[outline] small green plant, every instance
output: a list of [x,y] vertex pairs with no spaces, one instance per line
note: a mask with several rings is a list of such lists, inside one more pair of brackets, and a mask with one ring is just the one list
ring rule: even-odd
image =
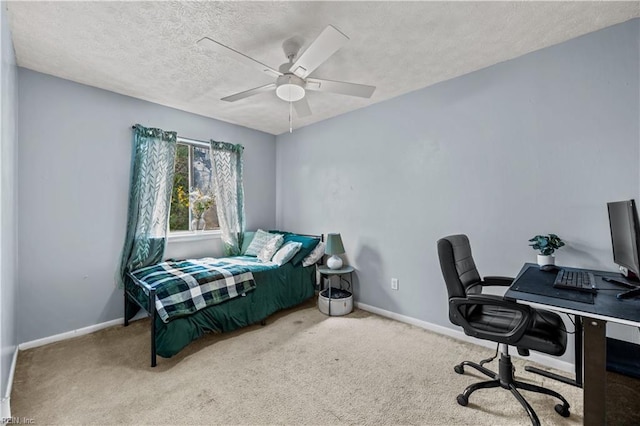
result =
[[565,245],[558,235],[550,234],[545,236],[541,235],[537,235],[528,241],[531,242],[530,246],[535,250],[539,251],[541,255],[548,256],[553,254],[556,250]]

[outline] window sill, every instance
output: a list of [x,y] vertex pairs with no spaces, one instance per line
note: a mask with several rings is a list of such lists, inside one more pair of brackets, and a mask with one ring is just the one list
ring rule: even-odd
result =
[[168,243],[180,242],[184,242],[204,240],[213,239],[221,239],[221,230],[210,230],[208,231],[192,231],[174,232],[168,233],[167,237]]

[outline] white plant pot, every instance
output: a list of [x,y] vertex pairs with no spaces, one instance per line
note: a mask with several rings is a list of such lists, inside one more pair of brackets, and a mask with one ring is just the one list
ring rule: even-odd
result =
[[537,262],[539,266],[550,265],[555,265],[555,257],[552,255],[542,255],[538,254],[537,257]]

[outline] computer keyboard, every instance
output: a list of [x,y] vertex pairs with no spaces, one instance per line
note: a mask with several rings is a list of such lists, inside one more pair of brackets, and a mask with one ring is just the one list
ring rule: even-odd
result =
[[595,278],[593,273],[585,271],[576,271],[564,269],[561,269],[557,274],[553,287],[556,288],[573,290],[585,292],[596,293],[597,289],[595,286]]

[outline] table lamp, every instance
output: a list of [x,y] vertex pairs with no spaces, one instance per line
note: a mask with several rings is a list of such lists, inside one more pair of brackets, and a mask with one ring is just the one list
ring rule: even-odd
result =
[[342,268],[343,262],[341,258],[337,255],[345,253],[340,233],[328,233],[325,250],[325,254],[332,256],[327,260],[327,265],[330,269],[334,269],[334,270]]

